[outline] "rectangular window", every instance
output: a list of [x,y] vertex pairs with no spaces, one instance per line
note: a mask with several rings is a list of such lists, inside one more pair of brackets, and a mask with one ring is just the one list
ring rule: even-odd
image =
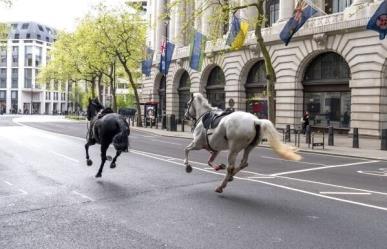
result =
[[18,88],[18,70],[17,68],[13,68],[12,71],[11,87],[14,88]]
[[42,26],[40,25],[38,25],[39,30],[43,32],[44,31]]
[[6,98],[6,91],[5,90],[1,90],[0,93],[0,100],[5,100]]
[[35,65],[36,67],[40,67],[42,63],[42,47],[35,47]]
[[28,29],[29,25],[28,23],[23,23],[21,29]]
[[33,56],[32,54],[33,50],[32,46],[25,46],[25,66],[30,67],[34,66],[33,65]]
[[59,85],[58,81],[55,80],[54,83],[54,90],[57,91],[59,90]]
[[6,45],[1,45],[0,48],[0,66],[3,67],[7,67],[7,49]]
[[19,65],[18,60],[19,62],[19,47],[17,46],[13,46],[12,49],[12,67],[18,67]]
[[327,14],[331,14],[340,12],[344,11],[344,9],[348,7],[352,4],[353,0],[328,0],[326,1],[325,2],[325,11]]
[[265,1],[267,2],[266,7],[266,26],[268,27],[273,25],[278,20],[279,16],[279,0],[268,0],[270,1]]
[[15,39],[20,39],[20,34],[19,33],[15,33],[14,38]]
[[24,80],[24,88],[31,88],[32,86],[32,69],[30,68],[26,68],[24,72],[25,73]]
[[26,34],[26,39],[30,39],[31,38],[31,34],[29,33]]
[[7,69],[5,68],[1,68],[0,71],[0,88],[6,88],[6,83],[7,73]]
[[61,93],[61,100],[65,100],[65,93]]
[[13,100],[18,99],[18,91],[11,91],[11,99]]

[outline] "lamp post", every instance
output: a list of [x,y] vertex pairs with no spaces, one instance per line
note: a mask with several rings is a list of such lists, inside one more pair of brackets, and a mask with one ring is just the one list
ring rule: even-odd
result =
[[169,35],[168,31],[170,19],[170,18],[168,11],[164,18],[165,28],[165,44],[164,63],[164,67],[165,85],[165,90],[163,94],[163,103],[162,101],[163,106],[161,106],[162,120],[162,129],[166,129],[166,110],[164,110],[164,105],[166,108],[166,86],[168,70],[167,69],[167,64],[168,46],[168,35]]

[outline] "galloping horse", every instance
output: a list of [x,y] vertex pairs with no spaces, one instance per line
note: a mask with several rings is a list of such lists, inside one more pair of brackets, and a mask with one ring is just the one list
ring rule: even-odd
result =
[[[130,133],[129,126],[124,117],[122,117],[118,114],[113,112],[113,110],[109,108],[104,108],[99,102],[97,98],[93,99],[95,100],[89,99],[89,104],[87,110],[87,118],[90,123],[87,135],[87,142],[85,145],[87,165],[91,166],[93,162],[89,158],[88,147],[97,143],[101,145],[101,164],[96,177],[101,177],[104,165],[106,160],[111,160],[110,168],[116,168],[116,161],[121,152],[128,152],[128,137]],[[116,154],[112,161],[110,156],[106,156],[107,149],[112,142],[117,153]]]
[[[255,116],[249,113],[239,111],[226,115],[220,110],[211,106],[205,98],[199,92],[191,95],[185,115],[186,119],[192,119],[194,122],[193,140],[185,149],[185,160],[186,172],[189,173],[193,170],[188,161],[188,156],[190,151],[204,149],[210,151],[211,155],[209,159],[208,164],[216,170],[222,169],[221,165],[215,165],[213,162],[220,151],[225,150],[229,150],[227,172],[225,177],[220,186],[216,188],[215,192],[222,193],[228,182],[232,180],[237,173],[248,166],[248,156],[251,151],[264,137],[267,138],[272,149],[283,158],[289,160],[301,160],[301,156],[295,153],[294,149],[282,143],[279,139],[280,135],[269,120],[259,119]],[[239,167],[235,167],[237,154],[244,149],[242,160]]]

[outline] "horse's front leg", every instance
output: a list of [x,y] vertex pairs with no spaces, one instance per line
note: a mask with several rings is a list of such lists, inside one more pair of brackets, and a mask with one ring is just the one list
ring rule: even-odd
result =
[[116,167],[116,163],[115,163],[118,157],[121,153],[121,151],[116,151],[116,154],[114,158],[113,159],[113,160],[110,165],[110,168],[115,168]]
[[89,166],[90,166],[94,163],[92,161],[89,157],[89,146],[94,144],[95,143],[91,143],[89,139],[85,145],[86,156],[87,164]]
[[218,165],[213,163],[215,159],[219,153],[218,151],[215,152],[211,151],[210,153],[210,157],[208,161],[208,165],[212,167],[216,171],[223,169],[225,169],[225,165],[223,164]]
[[232,179],[233,174],[236,160],[238,153],[231,150],[230,151],[228,157],[228,162],[227,171],[226,175],[221,184],[218,188],[216,188],[215,192],[222,193],[224,188],[226,187],[229,180]]
[[105,162],[107,160],[106,153],[109,146],[110,145],[102,142],[101,143],[101,164],[99,169],[98,172],[95,177],[100,178],[98,177],[102,177],[102,173]]
[[189,153],[192,150],[198,150],[202,148],[203,147],[199,146],[196,140],[193,140],[185,149],[185,157],[184,164],[186,167],[186,171],[187,173],[191,173],[192,172],[192,168],[190,164],[189,163],[188,159]]

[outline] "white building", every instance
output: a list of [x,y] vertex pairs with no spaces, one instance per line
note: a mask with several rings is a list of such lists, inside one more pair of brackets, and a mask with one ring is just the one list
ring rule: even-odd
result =
[[[381,129],[387,129],[387,40],[379,40],[379,36],[375,31],[365,30],[368,21],[382,1],[378,0],[314,0],[315,5],[328,14],[310,18],[299,32],[297,32],[287,47],[279,38],[279,34],[286,22],[292,16],[297,0],[267,0],[265,9],[269,26],[262,30],[264,40],[270,53],[277,78],[275,85],[276,95],[276,127],[285,127],[288,123],[293,127],[298,127],[304,110],[311,112],[311,126],[324,127],[331,125],[344,132],[351,132],[352,128],[359,128],[359,134],[379,136]],[[189,5],[182,3],[174,7],[170,14],[171,19],[167,26],[160,17],[165,13],[166,0],[148,1],[148,20],[150,33],[147,43],[158,53],[161,42],[166,36],[176,44],[173,60],[166,77],[158,71],[159,54],[155,54],[151,77],[143,77],[142,102],[158,102],[161,109],[165,110],[167,116],[173,114],[181,118],[190,92],[200,92],[205,94],[213,105],[227,107],[230,99],[234,100],[236,109],[254,112],[261,117],[266,117],[266,101],[263,93],[266,85],[262,54],[256,47],[256,40],[253,29],[249,34],[242,49],[230,52],[225,44],[225,36],[214,43],[206,42],[206,55],[201,72],[193,70],[189,67],[190,39],[182,30],[184,21],[201,1],[194,1]],[[209,33],[208,17],[213,13],[209,7],[201,17],[196,19],[192,26],[206,35]],[[254,8],[237,11],[242,18],[252,20],[256,14]],[[254,2],[254,0],[228,0],[240,4]]]
[[33,22],[21,22],[17,23],[12,23],[10,32],[6,41],[2,41],[0,45],[0,110],[4,113],[17,113],[52,114],[66,112],[69,105],[67,94],[70,90],[67,83],[54,82],[45,84],[38,84],[36,79],[40,69],[46,64],[49,59],[49,52],[51,45],[55,40],[56,31],[50,27]]

